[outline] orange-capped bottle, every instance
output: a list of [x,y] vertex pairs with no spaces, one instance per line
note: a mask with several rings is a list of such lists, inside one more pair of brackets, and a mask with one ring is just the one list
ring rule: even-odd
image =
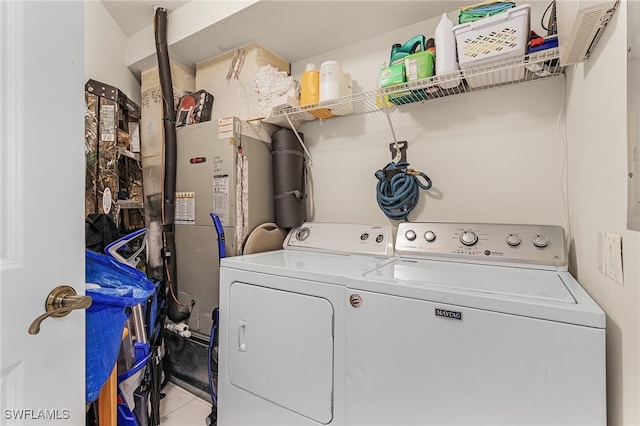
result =
[[300,101],[301,105],[311,104],[319,102],[320,72],[316,64],[310,63],[306,65],[305,71],[302,75],[301,80],[301,86]]

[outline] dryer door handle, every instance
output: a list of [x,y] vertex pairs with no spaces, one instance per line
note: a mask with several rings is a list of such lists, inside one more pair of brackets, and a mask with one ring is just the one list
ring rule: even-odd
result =
[[238,320],[238,350],[245,352],[246,352],[247,340],[247,322],[243,320]]

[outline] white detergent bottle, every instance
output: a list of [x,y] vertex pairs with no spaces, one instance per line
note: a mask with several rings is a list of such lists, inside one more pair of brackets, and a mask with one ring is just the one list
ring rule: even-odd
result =
[[[351,74],[346,71],[343,75],[343,79],[341,91],[341,97],[353,96],[353,82]],[[353,101],[347,98],[345,98],[344,102],[343,102],[331,110],[334,115],[345,115],[353,113]]]
[[326,61],[321,64],[319,82],[320,89],[319,98],[320,102],[327,101],[341,97],[342,91],[344,74],[342,66],[338,61]]
[[[436,72],[436,76],[438,76],[460,70],[457,59],[456,42],[453,27],[453,23],[448,17],[446,13],[443,13],[442,17],[435,30],[435,45],[437,53],[435,64]],[[453,80],[438,84],[441,89],[449,89],[457,87],[460,83],[460,78],[458,77]],[[446,77],[448,81],[450,79]]]

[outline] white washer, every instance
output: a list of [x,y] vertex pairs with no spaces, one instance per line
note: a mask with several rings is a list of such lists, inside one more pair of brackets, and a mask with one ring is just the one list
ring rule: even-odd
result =
[[346,309],[346,424],[353,425],[522,425],[606,425],[605,366],[605,315],[568,271],[563,228],[552,226],[434,223],[404,223],[399,226],[395,249],[399,258],[357,278],[350,278],[347,290],[358,303]]
[[345,329],[346,285],[348,277],[356,277],[393,260],[393,233],[391,227],[350,224],[307,223],[289,232],[283,250],[222,259],[220,271],[220,313],[218,400],[218,425],[293,425],[344,424],[346,415],[345,396]]

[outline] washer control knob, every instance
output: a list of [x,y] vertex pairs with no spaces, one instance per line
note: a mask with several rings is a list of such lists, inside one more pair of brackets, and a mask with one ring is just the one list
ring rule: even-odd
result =
[[414,230],[409,230],[405,232],[405,236],[408,241],[413,241],[415,240],[417,236]]
[[521,241],[520,237],[516,234],[509,234],[506,239],[507,244],[514,247],[520,245]]
[[427,242],[434,242],[436,239],[436,234],[432,231],[427,231],[426,233],[425,231],[424,237]]
[[473,246],[478,240],[478,238],[476,234],[472,231],[465,231],[461,234],[460,239],[461,243],[467,246]]
[[308,237],[310,233],[310,229],[307,227],[303,227],[298,230],[295,235],[296,235],[296,239],[300,241],[304,241]]
[[533,242],[533,243],[536,247],[543,248],[547,246],[548,246],[549,242],[548,238],[544,235],[539,234],[534,237]]

